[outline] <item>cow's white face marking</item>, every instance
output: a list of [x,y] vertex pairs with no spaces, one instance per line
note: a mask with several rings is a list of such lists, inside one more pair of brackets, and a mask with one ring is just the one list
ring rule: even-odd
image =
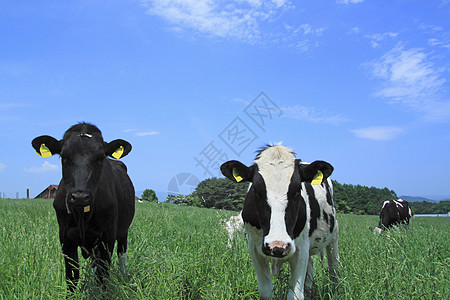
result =
[[291,253],[295,253],[295,245],[286,230],[285,217],[285,213],[288,202],[287,194],[293,173],[295,169],[295,158],[292,150],[286,147],[278,145],[268,148],[262,152],[255,162],[258,166],[259,172],[263,178],[266,188],[267,202],[271,209],[270,220],[270,227],[268,235],[264,239],[264,244],[271,244],[276,241],[282,242],[291,246]]
[[92,135],[91,134],[83,133],[79,135],[81,136],[79,137],[85,137],[92,138]]

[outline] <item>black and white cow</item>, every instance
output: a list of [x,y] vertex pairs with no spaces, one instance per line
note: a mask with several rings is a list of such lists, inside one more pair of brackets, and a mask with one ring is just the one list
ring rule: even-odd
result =
[[270,261],[273,275],[278,275],[282,263],[287,261],[291,268],[290,289],[288,295],[288,299],[304,299],[304,290],[311,290],[313,278],[313,263],[311,255],[318,254],[326,248],[330,274],[335,281],[339,262],[338,247],[338,226],[334,204],[332,183],[329,177],[334,169],[329,163],[322,161],[316,161],[310,164],[302,163],[296,159],[292,150],[280,145],[266,147],[259,152],[252,166],[248,167],[237,161],[228,161],[221,166],[222,173],[228,178],[235,182],[252,182],[245,200],[242,215],[249,237],[249,250],[257,276],[260,299],[270,299],[274,297],[271,275],[268,262]]
[[403,224],[408,225],[412,214],[410,206],[408,202],[401,199],[395,200],[385,201],[380,212],[380,216],[379,225],[375,228],[374,232],[382,234],[382,231],[390,228],[396,225]]
[[62,162],[62,179],[59,185],[53,204],[56,213],[59,226],[59,236],[65,258],[66,280],[70,291],[74,290],[79,279],[78,247],[80,247],[84,258],[91,257],[97,281],[103,284],[103,278],[107,276],[116,239],[120,269],[125,273],[125,264],[127,257],[127,243],[128,229],[134,216],[135,208],[134,187],[127,173],[126,167],[121,161],[112,160],[107,157],[122,158],[131,151],[131,145],[126,141],[119,139],[108,143],[104,141],[100,130],[94,125],[87,123],[80,123],[73,126],[66,131],[61,141],[49,136],[41,136],[34,139],[32,145],[39,155],[45,158],[56,154],[60,155]]
[[237,233],[241,233],[244,234],[244,223],[242,217],[242,213],[238,214],[240,215],[235,216],[231,216],[228,221],[224,221],[224,223],[223,223],[228,235],[228,239],[227,246],[228,248],[232,248],[234,238]]

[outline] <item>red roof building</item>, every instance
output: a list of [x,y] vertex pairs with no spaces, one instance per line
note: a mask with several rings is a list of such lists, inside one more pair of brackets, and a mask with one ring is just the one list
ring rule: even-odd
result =
[[56,192],[58,188],[58,185],[51,185],[48,187],[35,197],[35,199],[39,198],[48,199],[55,198]]

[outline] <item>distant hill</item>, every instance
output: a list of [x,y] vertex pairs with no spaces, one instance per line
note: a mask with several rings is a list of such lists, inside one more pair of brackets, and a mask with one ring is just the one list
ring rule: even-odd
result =
[[427,198],[423,197],[405,196],[399,196],[399,198],[405,200],[409,202],[422,202],[424,201],[434,203],[439,203],[439,201],[438,200],[434,200]]

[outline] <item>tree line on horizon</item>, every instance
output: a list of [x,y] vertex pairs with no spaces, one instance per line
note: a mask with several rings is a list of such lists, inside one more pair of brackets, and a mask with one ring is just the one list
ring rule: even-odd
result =
[[[243,205],[248,188],[248,184],[237,184],[225,178],[219,178],[213,177],[201,181],[196,188],[193,193],[186,195],[168,195],[166,201],[173,204],[238,211],[242,210]],[[395,191],[384,188],[368,187],[359,185],[345,184],[332,180],[334,188],[334,199],[337,211],[340,213],[347,213],[365,215],[378,215],[384,202],[399,199]],[[442,201],[438,203],[425,202],[410,202],[412,208],[413,214],[442,214],[447,213],[447,209],[450,209],[450,201]],[[153,190],[145,190],[141,200],[148,201],[158,201],[157,197]]]

